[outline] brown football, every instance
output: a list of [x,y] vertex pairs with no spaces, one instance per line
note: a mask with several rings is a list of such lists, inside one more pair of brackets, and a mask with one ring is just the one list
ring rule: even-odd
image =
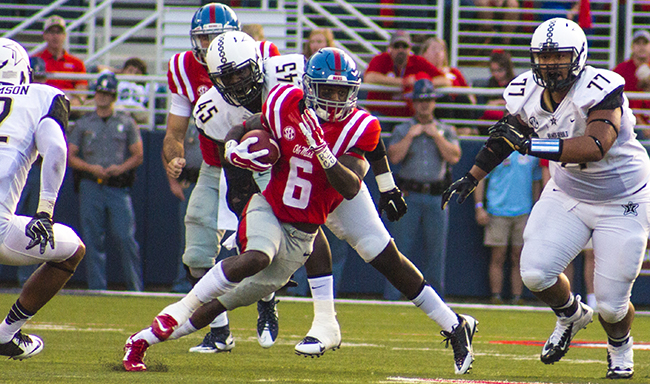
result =
[[248,132],[241,138],[240,142],[242,142],[248,138],[253,137],[257,137],[258,139],[257,143],[253,144],[249,147],[249,152],[253,152],[258,151],[264,149],[268,149],[269,153],[265,156],[258,158],[257,160],[265,164],[275,164],[280,156],[280,152],[278,143],[271,136],[267,131],[259,129],[255,129]]

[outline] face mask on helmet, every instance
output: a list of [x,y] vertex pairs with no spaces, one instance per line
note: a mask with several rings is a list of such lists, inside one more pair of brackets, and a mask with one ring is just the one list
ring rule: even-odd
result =
[[316,53],[308,60],[303,81],[303,86],[306,106],[313,109],[320,118],[327,121],[334,122],[343,120],[349,116],[356,106],[360,80],[356,65],[352,59],[340,49],[332,48],[323,48]]
[[0,68],[0,84],[22,85],[29,84],[31,77],[31,68],[28,54],[22,46],[13,40],[6,38],[0,38]]
[[226,32],[218,37],[211,43],[206,56],[210,79],[227,103],[236,106],[243,106],[249,104],[260,97],[263,87],[262,61],[258,45],[249,35],[242,32]]
[[552,92],[567,89],[578,79],[586,64],[587,52],[587,41],[583,31],[577,24],[570,20],[561,18],[555,18],[542,23],[533,34],[530,51],[533,76],[536,83]]
[[219,35],[228,31],[237,31],[241,30],[241,26],[236,14],[231,8],[225,5],[217,3],[211,3],[202,7],[196,11],[192,19],[190,35],[191,37],[192,51],[197,61],[203,65],[207,65],[205,59],[208,47],[211,41]]

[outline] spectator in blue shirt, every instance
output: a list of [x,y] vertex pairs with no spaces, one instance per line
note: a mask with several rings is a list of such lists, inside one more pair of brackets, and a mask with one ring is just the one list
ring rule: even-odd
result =
[[485,226],[484,245],[491,248],[491,258],[489,268],[489,278],[492,297],[491,302],[495,304],[502,304],[503,270],[507,255],[508,244],[510,246],[512,303],[517,304],[523,303],[522,297],[523,285],[519,269],[519,263],[523,242],[523,232],[530,212],[534,203],[540,195],[542,174],[538,158],[522,155],[515,151],[479,183],[474,194],[475,204],[476,220],[479,225]]

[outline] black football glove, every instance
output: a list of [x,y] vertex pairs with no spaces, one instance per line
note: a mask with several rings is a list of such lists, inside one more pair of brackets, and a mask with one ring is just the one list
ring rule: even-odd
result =
[[379,214],[381,215],[384,210],[387,214],[387,217],[389,221],[393,222],[398,220],[406,214],[407,210],[407,205],[399,188],[396,187],[386,192],[380,193],[380,197],[378,207]]
[[26,226],[25,229],[25,235],[31,239],[26,248],[28,250],[40,244],[40,253],[44,255],[48,242],[53,250],[55,246],[53,228],[53,223],[49,214],[45,212],[38,212]]
[[524,155],[527,154],[530,147],[530,138],[522,133],[514,126],[502,120],[489,128],[488,132],[490,137],[488,140],[488,147],[490,141],[497,140],[504,141],[508,146]]
[[465,176],[451,184],[442,194],[442,200],[441,207],[443,211],[446,208],[447,204],[451,198],[454,193],[456,193],[459,195],[457,199],[458,204],[462,204],[469,195],[474,191],[478,184],[478,180],[472,175],[468,172]]

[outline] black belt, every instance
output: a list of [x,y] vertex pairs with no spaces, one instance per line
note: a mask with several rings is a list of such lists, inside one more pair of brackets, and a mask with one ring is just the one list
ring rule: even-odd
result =
[[426,183],[418,182],[418,181],[396,178],[396,182],[399,188],[404,191],[409,191],[419,193],[435,195],[441,195],[447,189],[450,184],[447,180],[443,180],[432,182]]
[[99,179],[95,177],[91,174],[87,172],[80,172],[80,178],[90,180],[100,185],[105,185],[109,187],[122,188],[126,188],[132,186],[135,180],[135,173],[133,170],[124,173],[118,176],[109,177],[108,179]]

